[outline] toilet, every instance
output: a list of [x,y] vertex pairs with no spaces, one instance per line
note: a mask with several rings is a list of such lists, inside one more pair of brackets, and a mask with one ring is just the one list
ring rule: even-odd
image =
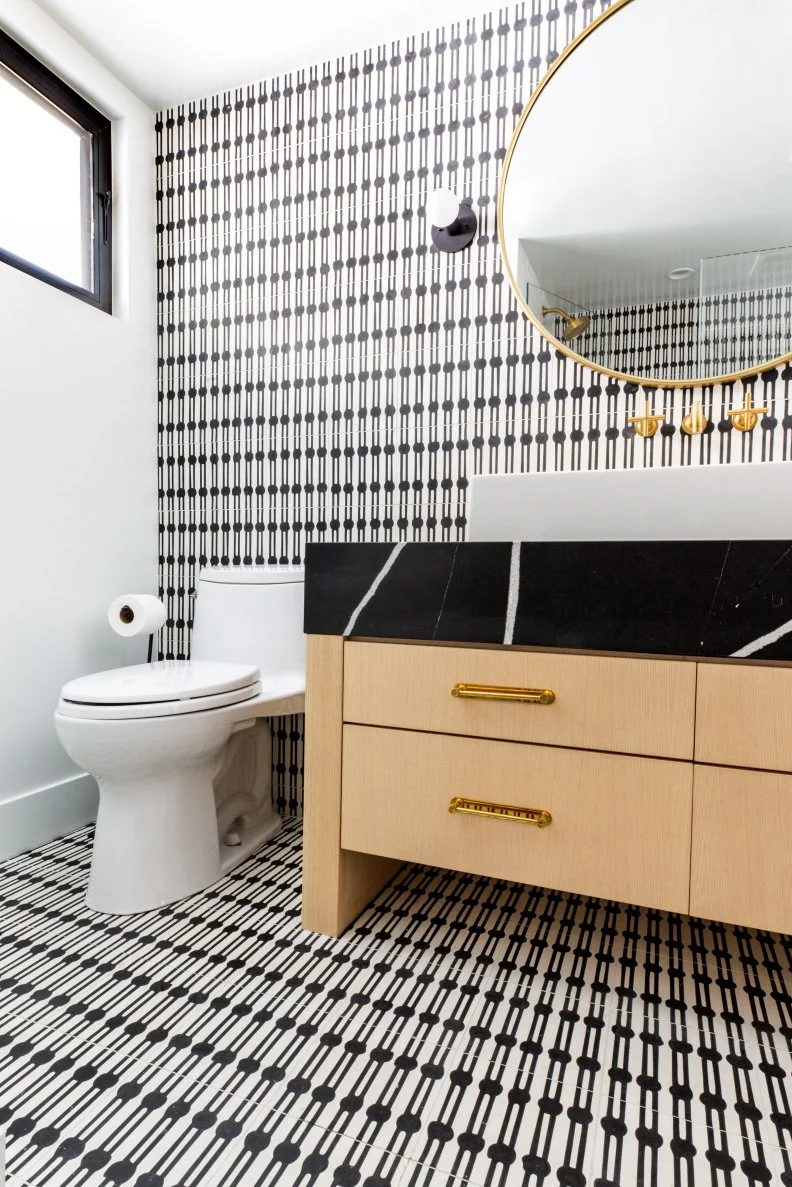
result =
[[96,778],[100,797],[87,898],[88,907],[108,914],[130,914],[159,908],[202,890],[221,878],[277,833],[282,825],[271,802],[271,730],[265,718],[304,711],[305,679],[302,568],[278,566],[205,568],[198,579],[190,660],[170,660],[115,669],[74,679],[63,687],[55,715],[56,732],[71,760]]

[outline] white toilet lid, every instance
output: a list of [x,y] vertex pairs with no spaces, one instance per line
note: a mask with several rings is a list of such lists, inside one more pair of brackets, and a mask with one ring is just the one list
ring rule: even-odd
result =
[[128,705],[186,701],[250,688],[259,681],[259,669],[252,665],[204,661],[166,660],[105,671],[75,679],[64,686],[61,695],[63,701],[92,705]]

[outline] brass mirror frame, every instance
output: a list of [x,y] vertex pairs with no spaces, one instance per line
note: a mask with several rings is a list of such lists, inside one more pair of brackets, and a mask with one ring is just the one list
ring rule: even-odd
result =
[[575,37],[552,64],[536,86],[522,112],[515,129],[505,158],[498,191],[496,217],[499,246],[507,278],[518,303],[529,320],[554,349],[581,366],[620,381],[648,388],[672,389],[688,389],[708,387],[754,378],[768,371],[792,362],[792,351],[751,368],[717,376],[679,379],[632,376],[600,365],[577,353],[551,333],[533,312],[521,292],[511,269],[505,243],[503,210],[510,165],[524,126],[534,106],[556,73],[582,43],[605,23],[635,0],[615,0],[610,8],[602,12],[580,33]]

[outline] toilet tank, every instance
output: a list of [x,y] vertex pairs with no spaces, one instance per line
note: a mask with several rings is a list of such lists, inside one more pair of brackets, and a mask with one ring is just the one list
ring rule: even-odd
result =
[[304,568],[273,566],[212,567],[200,571],[196,594],[191,650],[192,659],[257,664],[263,677],[281,672],[305,672],[305,645],[303,625]]

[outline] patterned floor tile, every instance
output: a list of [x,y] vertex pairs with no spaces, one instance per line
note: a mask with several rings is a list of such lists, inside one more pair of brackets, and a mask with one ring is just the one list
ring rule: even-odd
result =
[[621,1002],[640,1001],[646,1014],[670,1022],[679,1012],[691,1024],[744,1027],[746,1040],[760,1033],[777,1035],[784,1047],[792,1033],[792,977],[789,952],[782,938],[632,907],[446,872],[421,870],[402,873],[342,941],[362,953],[368,944],[426,953],[426,958],[465,966],[490,976],[523,976],[522,992],[548,995],[556,991],[601,993],[614,1008]]
[[620,1185],[735,1187],[773,1181],[792,1187],[792,1029],[789,1025],[790,945],[787,938],[451,872],[406,866],[340,940],[308,934],[300,929],[300,829],[294,822],[257,855],[205,893],[160,911],[120,919],[92,914],[83,904],[92,844],[90,829],[0,865],[0,1122],[9,1129],[9,1170],[31,1187],[110,1187],[259,1187],[268,1183],[360,1187],[512,1187]]
[[613,1113],[607,1112],[598,1119],[590,1181],[594,1187],[749,1187],[765,1184],[781,1184],[777,1152],[757,1143],[749,1137],[693,1124],[687,1119],[632,1107]]
[[721,1036],[708,1036],[677,1026],[664,1026],[642,1017],[634,1022],[618,1013],[610,1014],[603,1046],[606,1071],[603,1092],[603,1111],[610,1117],[619,1117],[622,1112],[637,1109],[645,1113],[661,1113],[684,1125],[727,1132],[754,1143],[769,1144],[775,1140],[767,1078],[757,1050]]
[[321,1026],[301,1022],[293,1028],[252,1028],[245,1043],[237,1049],[196,1042],[158,1062],[156,1067],[225,1092],[234,1093],[260,1105],[343,1133],[353,1139],[403,1154],[416,1128],[422,1125],[422,1113],[448,1052],[359,1022]]
[[790,1152],[788,1139],[785,1147],[767,1147],[768,1162],[775,1176],[772,1182],[780,1184],[784,1187],[792,1187],[792,1156]]
[[482,1065],[473,1060],[454,1061],[439,1080],[428,1108],[426,1132],[418,1133],[406,1153],[416,1164],[406,1182],[415,1184],[426,1181],[426,1167],[474,1184],[539,1184],[549,1181],[585,1185],[592,1151],[592,1131],[601,1071],[596,1055],[597,1029],[589,1033],[588,1053],[573,1060],[563,1069],[563,1079],[554,1078],[558,1069],[546,1066],[538,1071],[529,1055],[523,1064]]
[[[602,1004],[589,1002],[579,1011],[569,999],[559,999],[557,1012],[538,1004],[531,1012],[531,1024],[514,1028],[514,1043],[484,1039],[452,1051],[440,1075],[429,1106],[429,1121],[426,1134],[417,1132],[407,1157],[443,1173],[475,1183],[540,1182],[553,1171],[561,1182],[585,1182],[585,1170],[591,1149],[589,1135],[602,1085],[603,1067],[601,1049],[606,1026]],[[415,1183],[422,1181],[423,1171],[417,1168],[411,1173]]]
[[21,976],[0,980],[0,1010],[39,1021],[78,1036],[88,1042],[116,1047],[132,1056],[160,1061],[169,1047],[179,1047],[185,1034],[193,1041],[218,1046],[236,1046],[251,1028],[269,1024],[288,1027],[307,1014],[322,1014],[334,1004],[316,977],[316,968],[288,946],[270,957],[269,963],[219,974],[191,968],[188,960],[175,967],[141,964],[136,972],[118,967],[110,971],[78,968],[71,978],[69,965],[59,968],[56,982],[25,969]]
[[448,1047],[462,1042],[478,1004],[492,992],[492,979],[475,972],[434,963],[428,969],[421,961],[403,964],[388,959],[367,963],[363,969],[357,960],[349,967],[332,976],[326,984],[324,997],[316,1002],[316,1013],[320,1013],[329,999],[334,998],[329,1013],[335,1023],[341,1025],[350,1020],[370,1025],[385,1031],[395,1031],[433,1046]]
[[253,1116],[239,1137],[207,1175],[197,1181],[203,1187],[305,1187],[312,1184],[320,1187],[402,1187],[409,1164],[391,1153],[350,1141],[337,1133],[326,1131],[277,1115],[260,1112]]
[[582,946],[591,935],[606,936],[608,945],[617,936],[621,907],[589,899],[458,873],[410,867],[401,872],[340,942],[364,951],[367,941],[380,949],[388,945],[488,975],[513,972],[539,977],[558,963],[558,955]]
[[791,1032],[785,1023],[785,988],[773,989],[769,971],[745,970],[742,964],[723,958],[712,964],[683,954],[680,950],[662,951],[649,948],[630,953],[626,951],[617,954],[603,975],[605,983],[601,990],[610,1008],[634,1019],[638,1017],[667,1026],[682,1026],[706,1036],[717,1032],[724,1039],[747,1045],[756,1044],[761,1039],[776,1046],[781,1059],[788,1048]]
[[769,1106],[768,1141],[780,1148],[785,1171],[787,1177],[783,1180],[787,1187],[792,1187],[792,1072],[792,1062],[788,1051],[779,1056],[778,1047],[771,1041],[760,1041],[755,1051],[758,1072],[762,1079]]
[[98,1048],[88,1048],[73,1038],[18,1023],[9,1030],[7,1022],[2,1033],[2,1116],[8,1127],[8,1164],[11,1172],[28,1183],[59,1187],[97,1187],[101,1184],[133,1182],[140,1187],[225,1187],[270,1183],[322,1182],[354,1185],[362,1177],[395,1184],[403,1169],[395,1153],[353,1141],[350,1137],[256,1105],[250,1101]]

